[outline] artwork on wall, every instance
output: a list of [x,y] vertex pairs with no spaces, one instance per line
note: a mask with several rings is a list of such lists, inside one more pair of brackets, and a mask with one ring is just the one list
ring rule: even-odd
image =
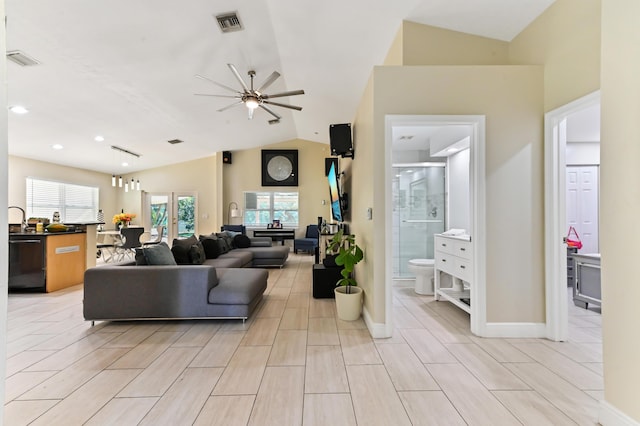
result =
[[298,186],[298,150],[262,150],[262,186]]

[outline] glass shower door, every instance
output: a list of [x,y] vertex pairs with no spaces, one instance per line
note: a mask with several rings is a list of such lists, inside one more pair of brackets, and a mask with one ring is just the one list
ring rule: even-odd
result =
[[394,276],[398,278],[409,278],[414,275],[408,270],[408,261],[415,258],[434,259],[434,235],[445,231],[445,169],[444,164],[417,167],[399,166],[394,168],[396,179],[394,183],[394,227],[397,231],[394,240]]

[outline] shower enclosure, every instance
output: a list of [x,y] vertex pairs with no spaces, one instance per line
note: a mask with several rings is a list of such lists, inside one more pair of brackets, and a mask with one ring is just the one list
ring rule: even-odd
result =
[[393,271],[395,279],[406,279],[413,278],[413,274],[408,270],[408,261],[415,258],[434,259],[434,235],[445,231],[445,163],[415,163],[413,164],[394,164],[393,193],[393,240],[394,266]]

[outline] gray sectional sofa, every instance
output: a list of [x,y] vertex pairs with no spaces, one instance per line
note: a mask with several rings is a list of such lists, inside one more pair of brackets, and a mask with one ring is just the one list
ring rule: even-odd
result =
[[[128,262],[91,268],[85,271],[83,311],[85,320],[126,320],[159,319],[226,318],[246,319],[258,305],[267,286],[268,271],[259,267],[271,266],[282,267],[288,258],[289,247],[272,246],[269,238],[252,238],[249,247],[233,249],[214,258],[204,259],[201,264],[145,264],[139,258],[137,262]],[[154,251],[162,250],[162,247],[154,247]]]

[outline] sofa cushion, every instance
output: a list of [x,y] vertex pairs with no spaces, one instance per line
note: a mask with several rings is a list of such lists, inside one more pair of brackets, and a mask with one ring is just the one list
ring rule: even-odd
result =
[[166,243],[163,242],[158,244],[147,247],[143,247],[142,249],[147,266],[148,265],[176,265],[176,262],[171,251]]
[[209,236],[200,235],[199,239],[203,246],[204,251],[207,259],[213,259],[217,258],[220,254],[220,248],[217,239],[214,235],[207,235]]
[[140,248],[135,248],[135,264],[138,266],[142,266],[147,265],[147,264],[142,247]]
[[189,250],[189,258],[192,264],[202,264],[206,258],[205,252],[202,243],[198,241],[197,243],[192,245]]
[[228,234],[224,233],[220,233],[216,234],[218,241],[217,239],[220,249],[220,254],[223,254],[228,252],[232,249],[231,242],[232,241]]
[[240,260],[240,267],[244,267],[251,266],[253,258],[253,254],[245,249],[235,249],[223,255],[222,258],[232,258]]
[[265,291],[267,285],[268,271],[264,269],[229,269],[221,268],[216,270],[218,281],[218,285],[209,291],[208,302],[214,304],[225,304],[229,305],[242,304],[248,304]]
[[177,264],[191,264],[189,253],[191,246],[197,243],[198,239],[193,235],[192,236],[184,239],[174,239],[172,244],[171,251]]
[[240,248],[247,248],[251,246],[251,242],[250,238],[245,235],[239,234],[234,237],[234,243],[235,247]]
[[288,258],[289,253],[290,249],[286,246],[273,246],[269,247],[250,247],[246,249],[240,249],[243,251],[247,251],[252,253],[254,259],[280,259],[284,260]]
[[243,266],[242,259],[238,257],[229,257],[224,255],[214,259],[207,259],[204,261],[204,265],[212,266],[216,268],[242,268]]

